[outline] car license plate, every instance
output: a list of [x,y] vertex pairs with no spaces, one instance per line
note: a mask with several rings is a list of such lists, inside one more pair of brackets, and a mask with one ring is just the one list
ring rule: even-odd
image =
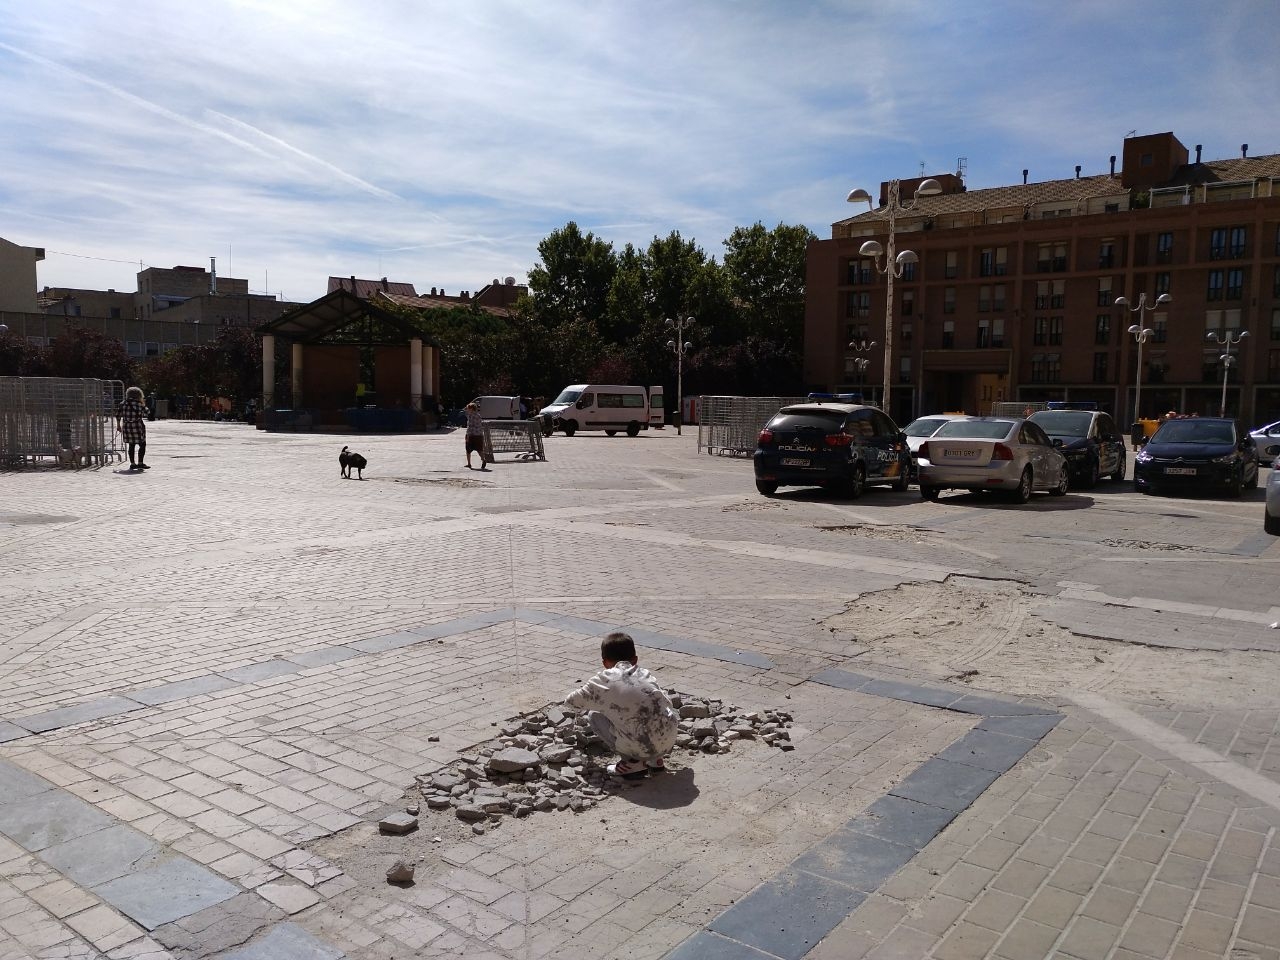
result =
[[943,448],[943,454],[944,458],[951,459],[976,459],[979,455],[981,451],[974,449],[951,449]]
[[1197,469],[1193,467],[1168,467],[1164,468],[1164,473],[1171,475],[1182,475],[1193,476],[1197,474]]
[[806,467],[810,465],[809,459],[803,458],[782,458],[780,462],[782,466],[789,467]]

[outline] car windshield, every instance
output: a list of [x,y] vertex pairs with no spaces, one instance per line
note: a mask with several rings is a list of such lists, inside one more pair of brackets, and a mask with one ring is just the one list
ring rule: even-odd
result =
[[933,436],[976,439],[990,439],[997,440],[1006,438],[1014,427],[1014,423],[1010,421],[972,420],[948,421],[940,427]]
[[1217,443],[1228,444],[1235,444],[1235,433],[1233,425],[1229,422],[1195,419],[1171,420],[1160,426],[1152,438],[1152,442],[1166,443],[1209,444]]
[[1033,414],[1030,420],[1038,425],[1048,434],[1057,436],[1085,437],[1088,433],[1092,417],[1092,413],[1077,411],[1042,411]]
[[582,394],[582,390],[570,389],[565,389],[552,403],[553,405],[558,404],[564,404],[566,405],[574,403]]
[[943,424],[949,422],[946,418],[926,418],[917,419],[905,427],[903,432],[909,437],[929,437]]

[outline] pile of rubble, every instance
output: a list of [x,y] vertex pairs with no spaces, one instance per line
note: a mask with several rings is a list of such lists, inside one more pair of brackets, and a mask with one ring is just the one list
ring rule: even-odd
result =
[[[416,778],[426,806],[435,811],[452,810],[458,819],[472,823],[477,834],[484,831],[486,822],[498,822],[502,816],[526,817],[535,812],[563,811],[584,812],[597,804],[612,790],[636,785],[609,775],[605,767],[614,759],[591,729],[584,714],[563,706],[552,706],[508,722],[499,738],[482,745],[442,769]],[[671,701],[681,715],[675,750],[709,753],[726,753],[735,739],[755,739],[785,751],[793,749],[788,728],[792,722],[791,713],[773,710],[745,711],[717,700],[708,700],[668,691]]]

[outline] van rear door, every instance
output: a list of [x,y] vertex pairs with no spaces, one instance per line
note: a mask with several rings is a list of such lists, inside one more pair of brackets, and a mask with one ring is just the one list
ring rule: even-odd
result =
[[659,429],[663,428],[665,421],[665,413],[664,390],[662,384],[649,387],[650,426]]

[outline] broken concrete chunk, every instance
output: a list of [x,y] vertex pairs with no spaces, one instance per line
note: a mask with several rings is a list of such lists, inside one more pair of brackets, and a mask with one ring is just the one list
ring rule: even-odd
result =
[[418,825],[418,817],[402,812],[396,812],[382,819],[379,823],[380,833],[396,835],[404,834],[415,830]]
[[393,884],[407,884],[413,882],[415,871],[415,866],[403,860],[397,860],[386,872],[387,882]]
[[509,773],[535,766],[541,762],[537,754],[529,750],[518,747],[509,747],[495,753],[489,760],[487,766],[490,771],[501,773]]
[[458,807],[455,811],[457,818],[466,822],[474,822],[486,820],[489,814],[482,807],[475,805],[466,805]]

